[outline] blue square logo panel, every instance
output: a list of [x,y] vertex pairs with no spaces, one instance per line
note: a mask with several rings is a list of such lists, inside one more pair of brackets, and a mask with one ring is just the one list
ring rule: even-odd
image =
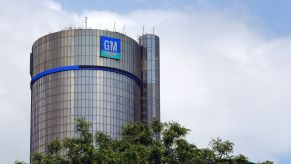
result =
[[116,38],[112,38],[104,36],[101,36],[100,39],[100,56],[103,57],[115,59],[120,60],[120,39]]

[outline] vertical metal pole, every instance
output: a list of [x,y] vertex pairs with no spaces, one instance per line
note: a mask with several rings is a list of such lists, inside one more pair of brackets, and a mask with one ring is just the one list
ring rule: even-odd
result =
[[87,29],[87,17],[85,17],[85,29]]
[[115,28],[116,22],[114,22],[114,26],[113,30],[115,33],[116,29]]

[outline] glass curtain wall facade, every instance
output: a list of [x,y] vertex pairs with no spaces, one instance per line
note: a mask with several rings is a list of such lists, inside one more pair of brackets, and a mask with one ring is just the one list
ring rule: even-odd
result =
[[142,88],[142,109],[141,114],[142,112],[142,117],[141,119],[151,123],[154,118],[158,119],[159,121],[160,117],[160,66],[159,43],[159,37],[155,35],[151,34],[147,34],[142,36],[139,38],[139,43],[141,47],[142,51],[142,79],[143,83]]
[[[142,90],[144,84],[142,67],[143,53],[142,47],[136,41],[121,33],[94,29],[71,29],[50,34],[42,37],[33,44],[30,56],[30,73],[32,78],[31,85],[31,137],[30,152],[46,152],[46,146],[51,140],[56,138],[61,139],[68,137],[76,137],[75,124],[76,118],[84,118],[92,123],[91,133],[98,131],[103,132],[114,138],[119,138],[121,134],[121,127],[129,122],[148,121],[152,119],[144,119],[142,115]],[[120,59],[116,59],[100,56],[101,38],[104,36],[112,38],[116,38],[120,40]],[[116,45],[112,44],[108,41],[108,47],[114,49]],[[160,118],[155,112],[154,116]]]

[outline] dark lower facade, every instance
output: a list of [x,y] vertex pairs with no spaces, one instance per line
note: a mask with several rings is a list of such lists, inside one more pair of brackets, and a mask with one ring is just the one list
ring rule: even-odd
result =
[[63,139],[69,137],[77,137],[75,130],[76,118],[84,118],[92,123],[91,133],[99,131],[107,134],[114,138],[119,138],[121,135],[121,127],[128,123],[141,121],[150,123],[155,118],[160,119],[159,76],[159,40],[157,36],[151,34],[147,34],[140,37],[139,43],[122,33],[93,29],[71,29],[50,34],[42,37],[33,44],[30,58],[31,90],[31,139],[30,149],[31,153],[38,152],[46,152],[46,146],[53,139]]

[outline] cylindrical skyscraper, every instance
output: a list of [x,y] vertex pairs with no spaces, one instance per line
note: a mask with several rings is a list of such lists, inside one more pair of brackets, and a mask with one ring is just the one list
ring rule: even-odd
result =
[[32,81],[31,84],[32,98],[31,111],[31,152],[41,151],[45,151],[45,145],[52,139],[57,138],[74,137],[74,119],[78,117],[84,117],[92,123],[92,131],[101,131],[105,132],[113,137],[119,137],[121,128],[125,124],[139,119],[140,108],[141,66],[140,67],[141,60],[140,47],[134,40],[120,33],[98,30],[83,29],[85,30],[70,30],[49,34],[37,40],[32,47],[31,68]]
[[[56,138],[61,139],[68,137],[77,137],[75,129],[75,118],[84,118],[92,123],[91,133],[95,133],[97,131],[104,132],[115,138],[121,137],[121,127],[128,123],[142,120],[150,123],[155,116],[158,120],[160,116],[159,93],[159,40],[157,36],[153,35],[145,35],[140,38],[140,46],[136,41],[125,35],[120,33],[94,29],[70,29],[46,35],[37,40],[33,45],[30,57],[31,91],[31,137],[30,152],[46,152],[46,146],[51,140]],[[146,117],[144,114],[146,110]]]

